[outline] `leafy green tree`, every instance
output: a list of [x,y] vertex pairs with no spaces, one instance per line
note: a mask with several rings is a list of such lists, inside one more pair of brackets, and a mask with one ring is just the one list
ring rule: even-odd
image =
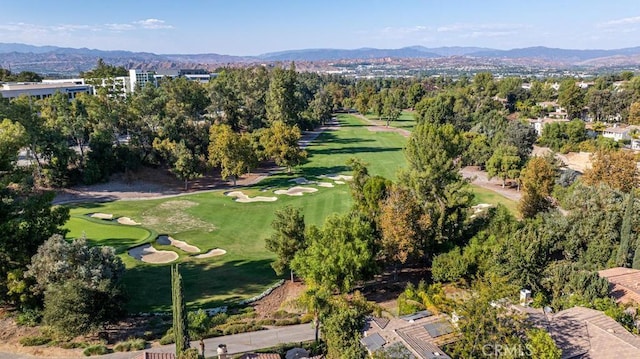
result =
[[19,183],[9,184],[0,185],[0,231],[4,234],[0,242],[0,298],[11,302],[15,301],[7,291],[7,283],[8,275],[14,271],[26,270],[31,258],[37,251],[39,246],[54,234],[62,234],[66,232],[62,227],[70,217],[68,208],[52,206],[54,192],[41,192],[28,185]]
[[491,146],[489,140],[487,136],[483,134],[479,134],[472,132],[466,132],[465,135],[469,141],[469,145],[467,149],[463,154],[466,163],[484,168],[487,162],[492,155]]
[[506,180],[510,178],[515,179],[519,178],[521,159],[518,155],[518,150],[515,146],[509,145],[502,145],[497,148],[487,162],[486,167],[489,178],[498,177],[502,180],[502,187],[504,188],[506,184]]
[[[375,257],[375,241],[373,229],[369,223],[358,216],[353,216],[348,214],[340,216],[335,214],[327,218],[322,228],[311,226],[306,235],[308,243],[307,248],[297,253],[291,263],[291,268],[309,283],[315,284],[329,289],[344,292],[350,291],[357,282],[370,278],[376,272]],[[323,264],[326,263],[333,263],[329,266]]]
[[632,223],[635,199],[635,192],[631,191],[628,196],[626,203],[620,231],[620,243],[617,254],[616,265],[620,267],[629,267],[633,260],[633,256],[631,254],[631,246],[633,242],[632,233]]
[[549,210],[552,206],[551,196],[555,183],[556,175],[558,170],[553,157],[532,157],[529,161],[521,174],[521,179],[523,194],[518,206],[523,218],[531,218],[541,212]]
[[371,308],[364,297],[357,292],[349,301],[343,297],[338,297],[333,300],[329,309],[323,319],[322,334],[327,346],[327,358],[331,359],[348,358],[358,359],[366,357],[366,353],[360,344],[361,330],[365,324],[366,316],[371,312]]
[[425,91],[422,84],[418,82],[414,82],[409,88],[407,92],[407,103],[408,107],[413,109],[416,104],[425,96]]
[[[275,261],[271,264],[277,275],[281,275],[290,264],[297,252],[303,250],[306,246],[304,217],[299,209],[287,206],[282,209],[278,210],[274,213],[275,217],[271,224],[274,232],[271,236],[266,239],[266,248],[270,251],[275,253],[277,257]],[[293,270],[291,270],[291,281],[294,282]]]
[[561,82],[558,92],[558,103],[567,110],[567,114],[569,119],[579,118],[584,104],[584,95],[580,87],[577,86],[575,79],[567,79]]
[[526,163],[532,151],[533,146],[537,139],[537,134],[534,128],[527,123],[519,121],[510,121],[505,130],[503,136],[502,144],[510,145],[517,148],[517,154],[520,158],[522,167]]
[[176,354],[177,357],[181,355],[189,349],[190,339],[188,329],[188,316],[184,299],[182,279],[179,269],[179,264],[171,266],[172,299],[173,327],[174,339]]
[[528,331],[527,334],[529,348],[531,357],[543,359],[560,359],[562,356],[562,351],[557,346],[550,334],[546,330],[536,328]]
[[232,176],[235,187],[237,178],[251,170],[257,164],[257,158],[253,149],[251,141],[248,135],[241,135],[233,132],[232,127],[222,124],[218,125],[213,125],[210,129],[210,138],[208,151],[209,153],[209,163],[214,166],[219,166],[221,169],[221,175],[224,180]]
[[8,171],[12,170],[16,160],[17,160],[19,150],[27,144],[27,134],[25,128],[20,123],[14,122],[8,119],[5,119],[0,122],[0,172]]
[[402,109],[402,93],[397,89],[393,91],[388,91],[384,99],[383,104],[383,116],[385,116],[387,128],[391,121],[396,121],[400,117]]
[[324,90],[319,90],[315,95],[313,100],[310,104],[310,107],[313,118],[315,120],[322,124],[323,124],[330,119],[332,114],[333,108],[333,100],[329,93]]
[[277,66],[272,72],[268,91],[266,97],[266,111],[267,119],[271,122],[281,122],[289,126],[292,126],[298,123],[300,110],[300,102],[296,95],[296,89],[298,85],[295,66],[293,62],[287,71]]
[[330,307],[331,293],[326,288],[315,286],[309,286],[297,300],[297,304],[309,311],[313,313],[314,317],[313,322],[315,333],[315,342],[319,342],[319,337],[320,323],[321,319],[326,313]]
[[301,137],[300,129],[296,126],[289,126],[281,121],[273,121],[271,126],[263,131],[260,142],[264,148],[264,151],[267,156],[275,161],[277,165],[286,167],[288,172],[291,172],[291,168],[301,164],[306,157],[307,153],[299,147],[298,143]]
[[184,141],[180,141],[175,147],[174,154],[175,160],[171,169],[178,179],[183,180],[185,184],[185,190],[188,190],[189,181],[197,178],[202,175],[204,167],[203,163],[205,158],[199,158],[191,152],[191,150],[185,145]]
[[85,239],[78,239],[68,243],[61,235],[54,235],[39,247],[25,276],[34,278],[36,283],[31,289],[37,294],[44,293],[44,321],[65,336],[74,336],[87,333],[100,327],[107,323],[111,323],[121,318],[124,313],[125,298],[123,294],[121,280],[124,273],[124,265],[111,247],[89,247]]
[[101,57],[97,62],[96,67],[89,71],[84,72],[80,72],[80,77],[85,78],[92,79],[113,77],[124,76],[128,76],[128,71],[122,66],[117,66],[106,64]]

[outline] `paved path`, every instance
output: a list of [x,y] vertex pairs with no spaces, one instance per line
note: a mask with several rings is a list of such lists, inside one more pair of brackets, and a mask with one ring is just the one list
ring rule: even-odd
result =
[[[205,339],[205,357],[212,357],[217,354],[216,350],[219,344],[226,344],[228,349],[229,354],[246,352],[276,346],[283,343],[290,343],[310,341],[314,339],[315,333],[311,323],[281,327],[276,327],[266,330]],[[132,359],[140,355],[142,351],[135,352],[115,353],[95,357],[105,359]],[[40,359],[45,357],[20,354],[0,352],[0,359]],[[148,352],[167,353],[172,353],[175,349],[174,345],[164,345],[144,350]],[[199,341],[192,341],[191,346],[199,350]],[[46,357],[53,359],[63,359],[60,357],[56,358]],[[79,357],[77,355],[69,357]]]
[[505,187],[504,189],[501,184],[502,180],[495,178],[489,180],[486,172],[479,170],[477,167],[469,166],[462,168],[461,173],[464,178],[471,179],[471,183],[478,186],[492,191],[514,201],[519,201],[522,196],[522,193],[513,188]]

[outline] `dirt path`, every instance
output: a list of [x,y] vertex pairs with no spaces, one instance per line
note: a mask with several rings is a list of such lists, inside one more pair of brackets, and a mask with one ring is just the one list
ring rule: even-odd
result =
[[508,187],[502,188],[502,181],[496,178],[489,180],[487,173],[474,166],[469,166],[462,168],[461,173],[464,178],[468,178],[472,180],[471,183],[478,186],[495,192],[507,198],[517,202],[522,197],[522,193],[513,188]]
[[[184,191],[184,182],[177,180],[169,171],[145,168],[134,174],[124,175],[114,175],[109,182],[100,184],[85,186],[78,186],[58,191],[52,204],[61,204],[85,202],[104,202],[118,200],[139,200],[178,197],[195,193],[209,192],[240,187],[253,186],[273,173],[283,171],[282,168],[272,163],[266,163],[260,168],[237,179],[235,187],[232,181],[223,181],[217,173],[212,173],[190,182],[188,190]],[[325,130],[335,130],[339,124],[332,121],[316,130],[304,132],[299,142],[301,148],[305,148],[309,145]]]

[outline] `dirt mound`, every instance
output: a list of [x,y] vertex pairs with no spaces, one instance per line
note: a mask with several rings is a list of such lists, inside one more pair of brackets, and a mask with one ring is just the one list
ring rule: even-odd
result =
[[278,287],[265,297],[253,303],[253,306],[260,317],[266,317],[279,310],[284,309],[290,311],[299,311],[300,309],[296,307],[294,302],[304,291],[307,287],[301,282],[292,282],[288,279],[284,284]]

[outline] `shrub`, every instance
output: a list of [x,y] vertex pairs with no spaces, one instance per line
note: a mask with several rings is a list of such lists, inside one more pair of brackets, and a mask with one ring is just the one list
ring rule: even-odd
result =
[[256,325],[265,326],[271,326],[275,324],[276,320],[274,319],[263,319],[256,322]]
[[146,345],[146,341],[144,339],[138,338],[131,338],[126,341],[118,343],[114,346],[114,351],[123,352],[141,350],[145,349]]
[[26,310],[18,315],[16,318],[16,324],[24,326],[33,327],[37,325],[41,322],[42,316],[42,312],[35,310]]
[[93,345],[88,347],[84,349],[83,353],[85,356],[102,355],[109,353],[107,347],[103,344],[96,344],[98,345]]
[[229,317],[226,313],[222,313],[215,315],[210,318],[210,325],[212,326],[216,326],[224,324],[228,321]]
[[303,324],[313,322],[314,318],[314,314],[312,313],[307,313],[300,317],[300,323]]
[[168,332],[167,334],[162,337],[159,341],[160,344],[162,345],[173,344],[175,340],[174,336],[172,332],[170,333]]
[[288,318],[276,320],[275,325],[278,326],[286,326],[291,325],[300,324],[300,320],[298,317],[294,317],[292,318]]
[[273,312],[273,317],[277,319],[291,318],[296,316],[296,314],[290,313],[286,311],[282,310],[279,310],[274,313]]
[[52,339],[48,337],[44,336],[30,336],[28,337],[24,337],[19,340],[20,344],[24,346],[37,346],[44,345],[50,343]]

